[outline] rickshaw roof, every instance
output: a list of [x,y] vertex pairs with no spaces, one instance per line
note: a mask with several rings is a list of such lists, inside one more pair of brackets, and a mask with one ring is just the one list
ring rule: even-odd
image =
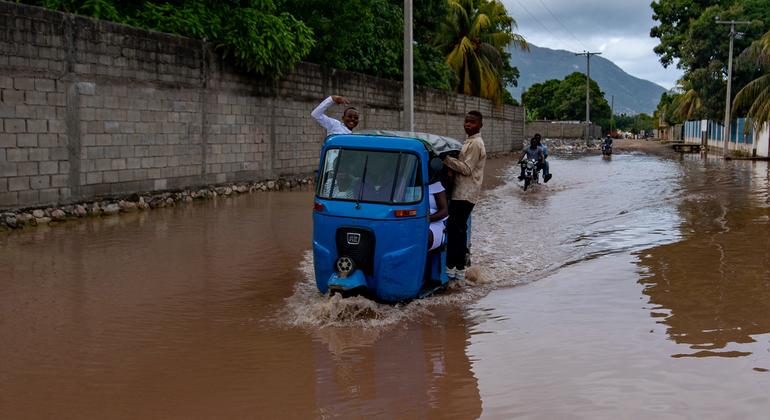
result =
[[[363,146],[381,149],[406,149],[418,151],[426,149],[431,150],[437,154],[441,154],[451,151],[459,151],[462,147],[462,142],[450,137],[421,132],[416,132],[389,130],[363,130],[349,135],[338,135],[330,136],[326,141],[326,146],[335,146],[348,147]],[[375,141],[373,137],[377,138]]]

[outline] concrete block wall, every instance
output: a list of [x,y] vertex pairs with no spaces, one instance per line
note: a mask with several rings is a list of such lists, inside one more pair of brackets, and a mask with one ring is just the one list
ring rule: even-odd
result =
[[[210,46],[202,42],[7,2],[0,2],[0,209],[42,206],[89,200],[97,197],[238,181],[310,174],[317,166],[318,152],[325,133],[308,114],[326,95],[346,95],[361,112],[360,128],[394,129],[402,127],[402,84],[393,81],[301,63],[293,73],[278,81],[260,79],[244,73],[217,58]],[[415,129],[463,138],[462,120],[466,112],[475,108],[485,115],[483,134],[489,154],[519,149],[524,141],[524,108],[495,105],[487,100],[420,88],[415,93]],[[329,112],[333,118],[343,111],[338,107]]]
[[[532,121],[526,123],[526,138],[529,139],[536,133],[540,133],[544,138],[559,138],[568,139],[583,138],[585,135],[585,125],[583,124],[554,121]],[[591,124],[590,134],[594,138],[600,138],[602,131],[601,125]]]

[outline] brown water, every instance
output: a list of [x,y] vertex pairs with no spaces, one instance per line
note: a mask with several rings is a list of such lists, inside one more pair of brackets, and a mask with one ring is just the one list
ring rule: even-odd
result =
[[512,182],[516,171],[504,160],[492,161],[488,193],[474,212],[473,259],[482,270],[479,283],[457,286],[442,295],[396,307],[318,296],[313,282],[309,249],[311,192],[256,194],[163,210],[0,235],[0,419],[177,419],[370,417],[389,418],[766,418],[770,405],[770,199],[767,164],[695,159],[675,161],[640,155],[614,155],[610,161],[596,156],[552,161],[553,182],[525,193]]

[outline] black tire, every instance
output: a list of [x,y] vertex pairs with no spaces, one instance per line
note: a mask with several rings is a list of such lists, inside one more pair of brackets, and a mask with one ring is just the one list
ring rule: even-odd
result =
[[524,190],[525,192],[531,183],[531,180],[529,178],[525,178],[524,183]]

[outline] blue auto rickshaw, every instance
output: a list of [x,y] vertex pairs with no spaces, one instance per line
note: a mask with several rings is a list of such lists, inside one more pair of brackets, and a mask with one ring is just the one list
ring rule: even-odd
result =
[[353,135],[336,135],[328,137],[322,146],[313,213],[313,247],[315,279],[319,291],[352,295],[362,295],[382,302],[399,302],[425,296],[447,285],[448,280],[445,270],[445,245],[428,252],[429,207],[428,182],[442,168],[441,155],[458,153],[463,144],[454,139],[425,133],[386,131],[372,131]]

